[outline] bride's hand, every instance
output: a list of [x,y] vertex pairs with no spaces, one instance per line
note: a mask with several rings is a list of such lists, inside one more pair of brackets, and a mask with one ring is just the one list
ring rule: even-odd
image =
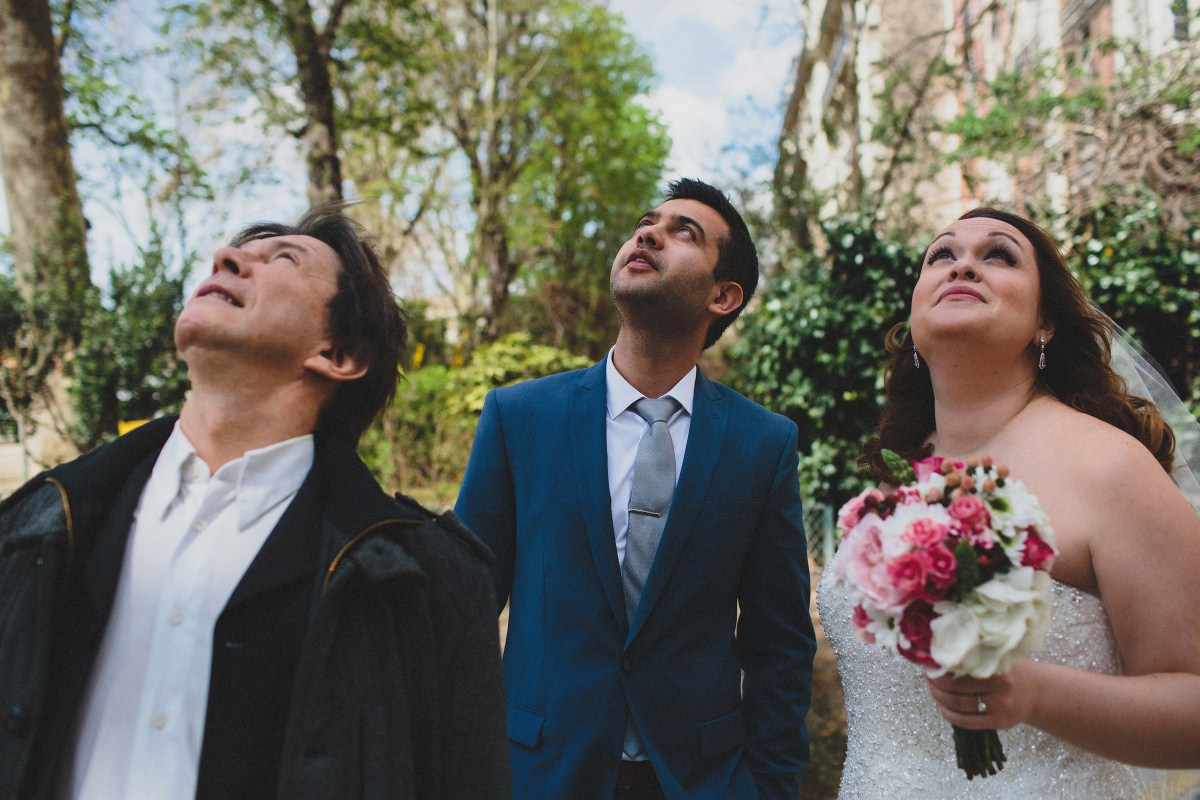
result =
[[1015,664],[1010,672],[987,679],[946,676],[927,679],[932,696],[943,717],[952,724],[964,729],[1007,729],[1028,720],[1033,712],[1034,699],[1030,679],[1031,668],[1035,671],[1037,666],[1031,662],[1024,660]]

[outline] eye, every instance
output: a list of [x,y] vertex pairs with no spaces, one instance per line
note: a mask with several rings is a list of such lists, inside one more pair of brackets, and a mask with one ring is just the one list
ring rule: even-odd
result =
[[696,238],[696,233],[694,229],[689,226],[684,225],[679,228],[679,234],[686,234],[687,237],[692,238]]
[[1008,248],[1001,246],[996,246],[987,252],[986,260],[991,260],[995,259],[1000,260],[1006,263],[1010,266],[1015,266],[1017,262],[1015,254]]
[[294,264],[298,263],[298,259],[293,252],[285,250],[280,251],[276,254],[276,258],[284,259],[293,263]]
[[945,246],[941,246],[929,253],[926,260],[926,264],[932,264],[939,260],[948,259],[954,260],[954,255],[950,248]]

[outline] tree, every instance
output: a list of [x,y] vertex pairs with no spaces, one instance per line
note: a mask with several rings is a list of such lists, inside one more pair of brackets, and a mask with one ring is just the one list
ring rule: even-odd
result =
[[53,34],[49,0],[0,0],[0,96],[5,97],[4,113],[0,115],[0,162],[12,233],[15,273],[26,295],[52,284],[62,286],[70,297],[89,284],[84,221],[73,166],[63,100],[63,82],[59,61],[59,50]]
[[[214,0],[210,2],[189,2],[173,6],[174,25],[184,27],[204,65],[220,77],[223,86],[249,95],[264,110],[267,129],[287,129],[300,143],[307,169],[309,204],[316,205],[342,199],[343,193],[335,98],[335,53],[345,13],[354,0],[332,0],[316,8],[307,0]],[[271,46],[276,41],[285,42],[290,65],[280,50]],[[317,25],[318,14],[324,17],[324,25]]]
[[12,232],[13,280],[0,287],[0,357],[0,399],[15,422],[19,439],[28,454],[28,439],[36,420],[64,422],[57,403],[56,378],[63,354],[77,339],[90,286],[83,215],[73,166],[63,102],[63,82],[48,0],[0,0],[0,96],[5,98],[4,113],[0,115],[0,164]]
[[[452,268],[462,315],[483,320],[482,330],[492,336],[515,326],[506,319],[511,291],[533,298],[548,284],[580,300],[567,306],[588,311],[583,319],[556,318],[554,341],[573,345],[571,330],[588,329],[596,318],[592,311],[595,286],[605,287],[609,261],[625,229],[652,201],[669,145],[661,126],[636,98],[647,90],[651,67],[613,14],[592,4],[573,2],[429,0],[415,8],[421,34],[407,40],[420,46],[404,56],[411,78],[398,94],[407,107],[420,109],[422,132],[418,147],[428,154],[425,188],[466,172],[470,233],[465,245],[427,228],[425,241],[443,243],[441,265]],[[424,212],[434,228],[461,225],[465,220],[442,198],[427,203],[421,187],[390,184],[390,194],[404,196],[407,189],[419,198],[411,219]],[[479,330],[469,318],[468,330]]]
[[758,306],[743,318],[737,343],[731,351],[732,383],[751,398],[791,418],[799,428],[800,479],[807,498],[835,505],[862,489],[863,478],[855,464],[861,448],[878,423],[883,394],[881,368],[887,357],[883,347],[884,333],[908,316],[908,301],[919,265],[920,249],[880,238],[870,215],[840,217],[825,224],[821,233],[829,248],[822,256],[806,250],[792,253],[787,267],[766,280]]

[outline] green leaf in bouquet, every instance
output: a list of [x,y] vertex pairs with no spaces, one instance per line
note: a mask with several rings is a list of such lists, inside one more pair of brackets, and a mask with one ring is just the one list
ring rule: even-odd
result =
[[983,582],[977,554],[973,546],[965,540],[960,540],[955,545],[954,552],[956,563],[956,581],[949,593],[948,599],[958,603]]
[[902,485],[916,482],[916,474],[910,462],[895,452],[885,448],[880,451],[884,463],[891,472],[898,483]]

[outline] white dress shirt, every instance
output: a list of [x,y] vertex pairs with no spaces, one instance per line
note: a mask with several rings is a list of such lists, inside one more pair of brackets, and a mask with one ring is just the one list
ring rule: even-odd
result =
[[[607,464],[613,526],[619,563],[623,564],[628,528],[628,506],[631,493],[634,464],[640,439],[650,425],[630,407],[643,396],[616,369],[613,362],[613,350],[609,351],[606,361],[606,393],[607,407],[606,426]],[[682,405],[668,421],[675,457],[677,482],[681,471],[689,434],[696,380],[697,370],[694,366],[664,397],[671,397]]]
[[65,796],[75,800],[113,800],[119,798],[189,799],[194,797],[207,707],[214,626],[232,593],[309,472],[314,456],[313,436],[306,435],[247,453],[211,474],[177,424],[159,456],[140,499],[130,531],[113,607],[82,706]]

